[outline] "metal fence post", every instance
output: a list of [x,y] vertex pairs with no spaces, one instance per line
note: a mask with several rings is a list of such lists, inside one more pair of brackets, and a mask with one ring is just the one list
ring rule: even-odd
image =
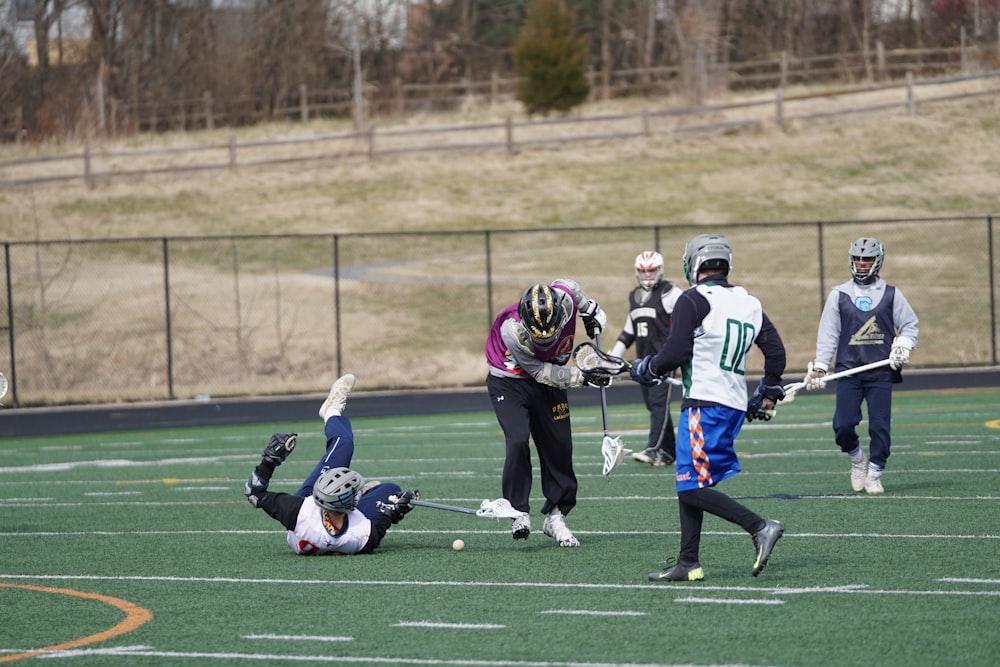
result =
[[237,141],[235,133],[230,133],[229,138],[229,170],[235,172],[237,167]]
[[990,312],[991,336],[992,360],[994,366],[998,365],[998,350],[996,313],[997,305],[995,278],[994,280],[995,270],[994,237],[993,232],[993,215],[988,215],[987,220],[988,264],[989,286]]
[[9,333],[10,375],[9,381],[10,385],[11,399],[14,407],[18,407],[17,386],[16,357],[15,352],[15,333],[12,288],[12,281],[10,255],[10,242],[5,242],[4,247],[6,282],[7,314],[8,329]]
[[163,270],[164,282],[166,341],[167,353],[166,357],[167,369],[168,397],[175,400],[173,369],[172,342],[172,326],[169,263],[169,240],[165,236],[162,240]]
[[368,156],[370,161],[374,162],[376,158],[376,146],[375,142],[376,136],[376,124],[372,123],[368,129]]
[[513,155],[515,151],[514,147],[513,130],[512,118],[510,114],[506,114],[505,119],[506,145],[507,155]]

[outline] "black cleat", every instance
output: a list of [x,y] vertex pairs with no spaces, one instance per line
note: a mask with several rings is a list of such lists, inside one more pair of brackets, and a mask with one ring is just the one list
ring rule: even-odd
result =
[[759,530],[753,537],[756,553],[756,559],[753,567],[752,576],[757,577],[767,564],[774,546],[777,541],[782,535],[784,531],[784,525],[780,522],[768,519],[766,519],[764,527]]
[[700,581],[704,579],[704,572],[699,562],[689,565],[685,565],[678,562],[670,567],[659,572],[649,574],[648,579],[653,582],[670,581]]

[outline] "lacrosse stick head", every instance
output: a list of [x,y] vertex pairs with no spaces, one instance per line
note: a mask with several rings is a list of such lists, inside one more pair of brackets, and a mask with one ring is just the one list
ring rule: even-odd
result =
[[509,501],[503,497],[495,500],[483,500],[480,507],[476,512],[476,516],[491,518],[518,518],[527,514],[513,508]]
[[611,472],[623,459],[626,453],[626,449],[623,445],[620,437],[613,437],[605,435],[602,442],[601,452],[604,460],[602,473],[606,478]]
[[628,369],[629,363],[623,359],[606,353],[593,343],[586,341],[578,346],[574,352],[574,360],[578,368],[584,373],[601,373],[609,375],[616,375],[620,374]]

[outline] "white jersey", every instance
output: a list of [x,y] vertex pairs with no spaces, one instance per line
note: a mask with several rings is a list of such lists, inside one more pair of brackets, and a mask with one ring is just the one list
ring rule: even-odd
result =
[[371,521],[361,512],[356,509],[346,514],[343,532],[335,535],[328,530],[323,517],[323,510],[310,498],[303,502],[298,514],[295,530],[287,532],[287,540],[292,549],[298,554],[317,555],[347,555],[359,553],[369,539],[372,527]]
[[745,372],[747,354],[759,334],[763,319],[762,307],[758,299],[739,286],[725,287],[710,283],[697,285],[695,289],[709,302],[710,311],[695,332],[690,367],[685,374],[691,383],[685,398],[713,402],[746,411],[748,399]]

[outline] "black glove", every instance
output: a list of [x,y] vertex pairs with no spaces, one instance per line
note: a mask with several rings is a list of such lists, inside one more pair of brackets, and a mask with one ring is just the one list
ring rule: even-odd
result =
[[592,339],[603,332],[607,321],[607,316],[597,303],[594,300],[590,299],[579,308],[581,315],[587,334]]
[[276,466],[281,464],[294,449],[296,445],[297,437],[297,433],[276,433],[271,436],[268,444],[264,449],[262,453],[262,459],[272,463]]
[[775,414],[775,404],[785,397],[785,392],[782,386],[778,385],[765,385],[763,379],[748,402],[746,419],[750,422],[757,420],[769,421]]
[[612,383],[612,376],[602,369],[595,369],[593,370],[581,372],[584,384],[591,387],[609,387]]
[[407,491],[397,496],[389,496],[389,503],[378,503],[379,512],[389,518],[392,524],[397,524],[403,517],[406,514],[412,510],[414,506],[411,501],[415,499],[419,499],[419,491],[416,490],[412,491]]
[[652,355],[636,360],[632,362],[629,369],[630,377],[633,381],[645,386],[654,386],[661,383],[661,378],[654,376],[651,369]]

